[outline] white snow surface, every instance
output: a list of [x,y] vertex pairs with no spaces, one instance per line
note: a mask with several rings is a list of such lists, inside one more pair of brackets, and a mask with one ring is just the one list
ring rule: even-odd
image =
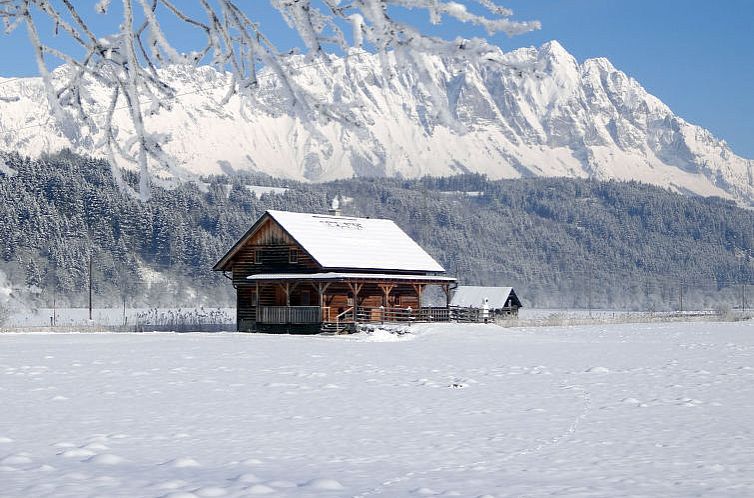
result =
[[389,329],[347,337],[214,334],[0,334],[0,495],[9,497],[160,496],[410,497],[417,496],[510,497],[566,496],[743,497],[754,496],[754,322],[693,323],[517,329],[503,329],[490,325],[414,325],[391,341]]
[[[418,68],[404,68],[391,56],[381,57],[352,53],[347,59],[332,61],[335,78],[321,66],[302,63],[297,80],[322,102],[351,109],[352,121],[327,121],[303,116],[282,94],[279,81],[267,73],[260,78],[260,91],[253,101],[235,96],[225,107],[220,104],[231,78],[212,69],[172,66],[160,71],[179,96],[171,111],[145,117],[147,130],[167,134],[171,140],[164,148],[188,173],[205,174],[251,170],[294,179],[320,181],[357,176],[418,176],[481,172],[492,178],[515,178],[523,176],[558,176],[641,181],[701,195],[720,195],[750,206],[754,201],[754,161],[736,156],[726,144],[701,127],[685,122],[632,78],[615,68],[606,58],[590,59],[580,64],[554,40],[538,48],[521,48],[476,64],[428,55],[417,59]],[[101,130],[88,130],[79,122],[55,123],[46,104],[44,86],[39,78],[25,78],[4,84],[5,95],[18,95],[18,101],[0,102],[0,149],[35,156],[70,147],[74,152],[105,156]],[[84,89],[93,116],[103,116],[108,102],[104,89],[92,83]],[[115,124],[125,133],[130,129],[125,108],[114,115]],[[55,73],[64,78],[65,69]]]
[[275,220],[324,268],[342,268],[444,272],[444,268],[440,265],[393,221],[386,219],[345,217],[270,210],[266,212]]

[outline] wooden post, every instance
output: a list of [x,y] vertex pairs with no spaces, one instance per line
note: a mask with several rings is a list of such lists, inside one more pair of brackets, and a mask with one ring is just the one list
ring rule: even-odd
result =
[[250,303],[254,305],[254,324],[253,326],[255,331],[257,329],[260,317],[260,284],[259,280],[255,280],[255,291],[254,300]]
[[383,303],[386,308],[389,306],[389,296],[391,292],[395,287],[397,285],[393,284],[378,284],[379,288],[383,291],[384,296],[384,300]]
[[277,284],[283,292],[285,295],[285,302],[284,306],[289,307],[290,305],[290,294],[291,290],[292,290],[289,282],[282,283],[278,282]]
[[289,282],[285,282],[285,284],[279,283],[278,284],[285,294],[285,305],[286,309],[284,311],[286,318],[285,323],[288,323],[290,318],[289,310],[290,304],[290,286]]
[[357,315],[358,307],[358,295],[364,284],[351,283],[349,282],[348,284],[353,294],[353,319],[355,324],[358,319]]
[[395,288],[396,284],[378,284],[379,288],[383,291],[384,298],[383,303],[383,310],[382,314],[381,319],[384,322],[388,313],[389,303],[389,298],[391,291]]
[[421,311],[422,305],[422,297],[425,284],[412,284],[412,286],[416,292],[418,301],[417,312]]
[[[319,296],[319,301],[320,311],[322,314],[325,306],[325,293],[328,288],[332,283],[323,283],[319,282],[316,289]],[[328,312],[327,321],[331,318]]]

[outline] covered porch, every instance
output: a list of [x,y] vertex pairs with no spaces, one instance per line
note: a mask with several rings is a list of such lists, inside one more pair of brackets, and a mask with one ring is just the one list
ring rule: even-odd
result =
[[[244,317],[239,314],[239,325],[244,318],[247,322],[243,328],[253,330],[291,332],[299,331],[313,332],[318,330],[340,332],[350,329],[357,323],[430,321],[448,321],[450,317],[449,308],[451,287],[456,283],[454,278],[441,276],[326,272],[307,274],[258,274],[247,277],[249,284],[245,293],[250,305]],[[425,306],[424,291],[430,286],[437,286],[444,295],[444,302],[434,306]]]

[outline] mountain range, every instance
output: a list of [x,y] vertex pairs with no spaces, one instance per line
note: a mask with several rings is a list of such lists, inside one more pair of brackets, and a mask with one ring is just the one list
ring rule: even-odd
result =
[[[230,77],[209,67],[196,68],[173,66],[162,69],[162,76],[178,94],[170,110],[147,117],[147,130],[169,137],[165,148],[186,176],[255,171],[278,177],[317,182],[354,177],[412,177],[481,173],[491,178],[552,177],[634,180],[666,187],[678,192],[731,199],[744,206],[754,206],[754,160],[738,157],[725,142],[703,128],[687,122],[605,58],[589,59],[580,64],[555,40],[538,48],[523,48],[474,62],[423,55],[415,66],[404,66],[392,55],[380,57],[355,51],[330,63],[326,70],[319,64],[302,64],[295,78],[313,98],[334,109],[347,109],[348,119],[328,119],[301,111],[300,105],[280,91],[280,81],[268,73],[260,77],[260,88],[253,97],[236,97],[221,105]],[[67,148],[78,154],[105,157],[100,130],[89,130],[74,118],[63,124],[52,119],[40,78],[0,80],[0,119],[0,151],[12,151],[35,157]],[[107,108],[106,90],[91,82],[83,93],[92,114],[101,115]],[[125,110],[116,111],[115,122],[125,133],[129,127]]]

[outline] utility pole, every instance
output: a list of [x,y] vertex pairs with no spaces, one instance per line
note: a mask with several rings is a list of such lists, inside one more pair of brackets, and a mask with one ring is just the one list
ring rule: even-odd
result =
[[56,312],[56,306],[57,284],[57,265],[54,259],[53,262],[53,274],[52,279],[53,305],[52,326],[55,327],[57,319]]
[[[735,251],[735,256],[739,265],[737,278],[739,286],[739,305],[742,312],[744,308],[743,298],[744,290],[743,292],[744,272],[744,268],[743,264],[744,254],[738,251]],[[735,310],[735,305],[733,307]],[[735,286],[735,284],[732,285]]]
[[682,314],[684,310],[683,303],[683,279],[681,279],[680,282],[679,286],[680,302],[680,311]]
[[592,315],[592,288],[593,270],[593,266],[591,265],[589,266],[588,283],[588,310],[589,316],[591,319]]
[[88,296],[89,320],[92,321],[92,254],[91,250],[89,255],[88,270],[88,274],[89,280],[88,291],[89,289]]

